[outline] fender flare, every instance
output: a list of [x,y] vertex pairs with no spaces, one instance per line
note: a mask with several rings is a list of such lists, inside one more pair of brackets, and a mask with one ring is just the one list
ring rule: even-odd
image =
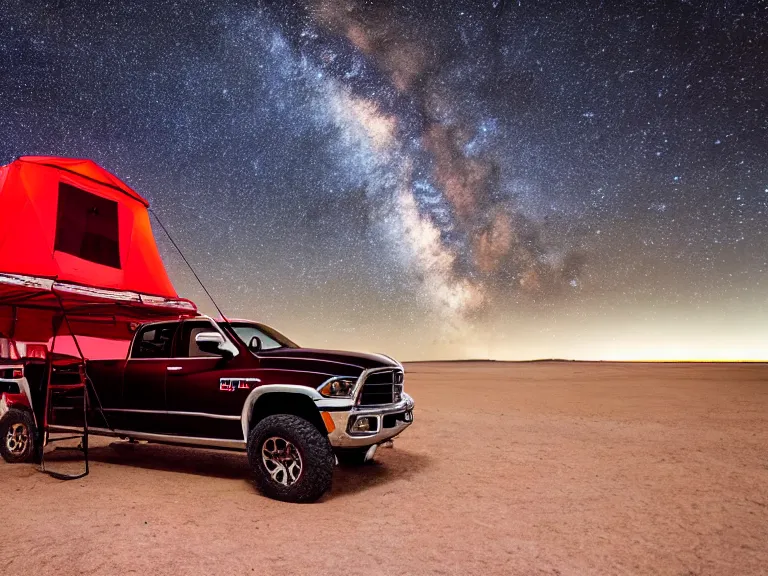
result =
[[250,392],[244,403],[241,416],[241,422],[244,440],[248,443],[248,435],[253,407],[258,399],[265,394],[274,393],[281,393],[300,394],[308,397],[315,402],[324,398],[314,389],[300,385],[280,384],[268,384],[257,387]]
[[9,411],[13,409],[18,411],[22,411],[29,414],[36,427],[37,424],[34,412],[28,402],[28,399],[23,391],[19,393],[4,393],[0,394],[0,419],[4,418]]

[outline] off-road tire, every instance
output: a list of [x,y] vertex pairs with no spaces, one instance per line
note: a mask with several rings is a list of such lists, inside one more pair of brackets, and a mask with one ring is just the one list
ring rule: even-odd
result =
[[[16,463],[31,462],[35,453],[35,448],[37,441],[37,437],[36,428],[32,417],[28,412],[13,408],[12,407],[0,421],[0,455],[7,463]],[[13,426],[19,424],[23,424],[27,430],[27,443],[25,449],[20,453],[14,453],[9,450],[6,441],[9,429]]]
[[[300,503],[314,502],[331,488],[334,463],[334,455],[327,436],[319,431],[312,423],[298,416],[281,414],[266,417],[255,426],[249,436],[248,455],[250,465],[255,474],[257,487],[265,495],[271,498],[287,502]],[[302,468],[299,476],[293,485],[285,486],[273,480],[263,461],[262,450],[265,442],[272,437],[280,437],[292,443],[298,451],[302,461]]]
[[367,446],[362,448],[354,448],[340,449],[336,451],[336,457],[338,458],[339,464],[346,466],[359,466],[372,463],[373,459],[367,463],[365,460],[365,455],[370,447]]

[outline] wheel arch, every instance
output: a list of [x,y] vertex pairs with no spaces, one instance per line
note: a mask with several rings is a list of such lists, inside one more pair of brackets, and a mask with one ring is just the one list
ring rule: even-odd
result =
[[36,420],[34,412],[30,404],[27,396],[23,390],[19,394],[3,392],[0,396],[0,418],[4,417],[9,412],[12,410],[23,412],[29,415],[36,425]]
[[325,434],[328,434],[315,400],[324,398],[315,390],[304,386],[281,384],[269,384],[258,387],[251,391],[244,404],[241,417],[243,436],[246,442],[248,441],[249,433],[255,424],[265,417],[274,414],[290,414],[304,418],[309,421]]

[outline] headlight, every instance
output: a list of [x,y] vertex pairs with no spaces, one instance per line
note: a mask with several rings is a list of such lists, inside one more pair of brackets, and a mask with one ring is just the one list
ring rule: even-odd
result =
[[402,396],[404,389],[404,372],[396,372],[395,375],[394,395],[393,399],[396,404],[402,401]]
[[351,398],[356,384],[356,380],[347,378],[334,378],[323,384],[319,389],[319,391],[323,396],[337,398]]

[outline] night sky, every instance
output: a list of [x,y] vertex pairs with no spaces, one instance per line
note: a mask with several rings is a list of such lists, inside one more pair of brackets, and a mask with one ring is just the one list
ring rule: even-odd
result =
[[[384,352],[402,358],[768,359],[768,3],[762,1],[564,2],[520,0],[431,1],[173,2],[0,0],[0,162],[33,153],[92,158],[147,197],[227,315],[265,321],[304,345]],[[157,226],[154,230],[176,289],[210,313],[213,309]]]

